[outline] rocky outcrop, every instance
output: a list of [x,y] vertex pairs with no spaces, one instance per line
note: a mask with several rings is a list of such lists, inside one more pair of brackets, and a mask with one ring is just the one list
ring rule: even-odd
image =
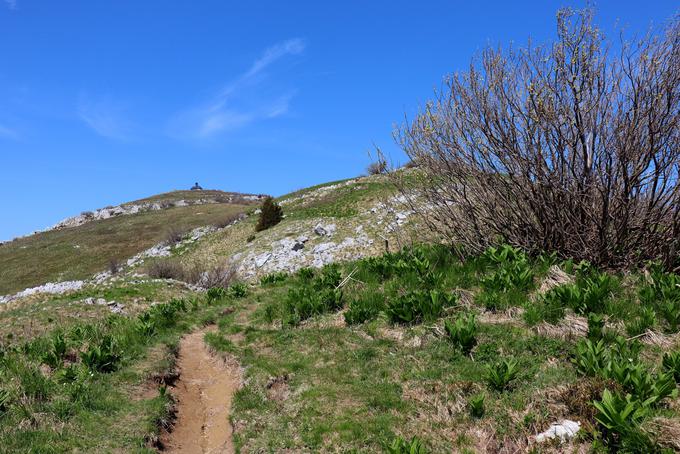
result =
[[[357,226],[354,236],[348,236],[339,241],[325,241],[310,247],[306,244],[309,240],[309,235],[303,234],[295,238],[284,238],[271,243],[269,250],[261,252],[238,253],[231,258],[232,263],[236,264],[240,275],[247,279],[260,275],[276,272],[294,272],[303,267],[321,267],[332,262],[359,259],[365,255],[366,248],[375,242],[364,232],[363,226]],[[329,238],[336,229],[334,224],[316,224],[309,233],[318,236]]]
[[61,294],[72,291],[80,290],[86,283],[85,281],[79,280],[77,281],[67,281],[55,283],[47,283],[43,285],[26,289],[13,295],[0,296],[0,304],[3,304],[12,301],[16,299],[41,293],[46,294]]

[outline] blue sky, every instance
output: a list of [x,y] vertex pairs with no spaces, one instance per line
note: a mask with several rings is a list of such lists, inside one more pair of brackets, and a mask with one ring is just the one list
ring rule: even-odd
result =
[[[0,240],[48,226],[69,215],[174,189],[187,188],[196,181],[209,188],[278,195],[316,183],[355,176],[363,171],[369,160],[367,153],[377,144],[398,161],[403,159],[391,138],[392,126],[415,112],[448,73],[466,68],[472,55],[490,44],[525,43],[528,37],[540,42],[554,37],[556,9],[562,5],[583,6],[583,1],[347,1],[343,2],[295,1],[107,1],[0,0]],[[659,0],[644,2],[623,0],[596,2],[599,25],[612,36],[617,22],[639,33],[652,24],[661,24],[677,11],[677,2]]]

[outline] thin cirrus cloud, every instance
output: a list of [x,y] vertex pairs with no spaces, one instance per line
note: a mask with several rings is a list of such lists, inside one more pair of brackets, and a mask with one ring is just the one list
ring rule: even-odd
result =
[[257,121],[279,117],[287,113],[295,91],[289,91],[275,97],[263,98],[260,92],[265,80],[265,70],[284,58],[301,54],[305,48],[304,40],[297,38],[279,43],[266,49],[260,57],[252,63],[249,69],[225,86],[210,99],[198,106],[178,113],[171,118],[167,128],[171,137],[184,139],[206,139],[242,128]]
[[16,10],[17,8],[17,1],[15,0],[5,0],[5,3],[10,10]]
[[99,135],[109,139],[125,141],[132,138],[132,128],[125,116],[126,106],[121,103],[108,96],[103,97],[93,98],[85,94],[81,94],[78,101],[77,112],[80,119],[95,132]]

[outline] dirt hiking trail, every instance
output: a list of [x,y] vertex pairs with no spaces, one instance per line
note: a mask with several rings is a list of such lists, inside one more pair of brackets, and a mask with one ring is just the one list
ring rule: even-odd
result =
[[193,454],[234,453],[232,437],[232,428],[229,418],[233,393],[238,389],[239,383],[238,367],[226,364],[222,359],[211,353],[203,339],[205,334],[216,329],[212,326],[194,332],[183,337],[180,343],[177,366],[180,372],[179,378],[171,391],[177,403],[177,418],[172,432],[168,433],[163,440],[164,452],[180,454]]

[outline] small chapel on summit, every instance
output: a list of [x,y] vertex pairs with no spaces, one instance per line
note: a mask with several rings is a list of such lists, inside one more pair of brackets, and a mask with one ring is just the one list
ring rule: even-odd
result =
[[193,191],[197,190],[201,190],[203,189],[198,183],[197,181],[190,189]]

